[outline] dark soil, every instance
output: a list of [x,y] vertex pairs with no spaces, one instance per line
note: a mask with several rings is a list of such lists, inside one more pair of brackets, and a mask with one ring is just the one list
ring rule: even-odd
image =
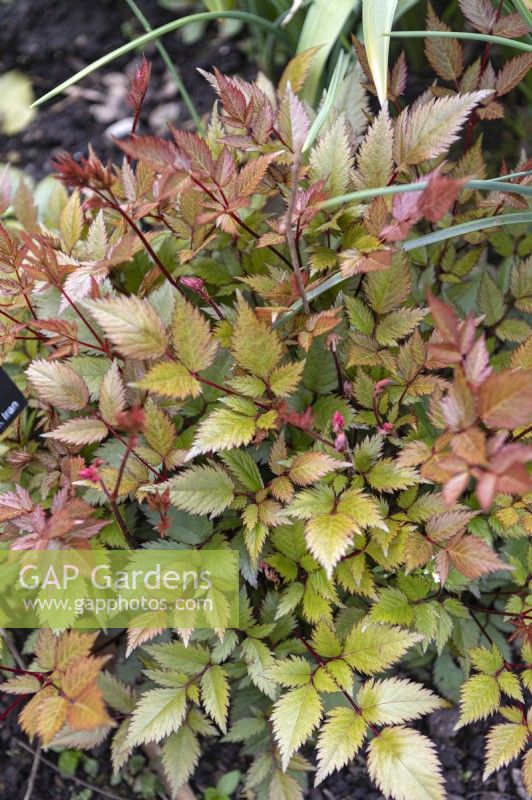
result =
[[[37,97],[42,95],[91,62],[144,32],[123,0],[8,0],[0,1],[0,74],[14,68],[30,76]],[[110,134],[127,135],[130,112],[124,100],[127,73],[138,63],[140,54],[131,53],[88,77],[74,87],[69,95],[61,95],[40,108],[36,117],[26,129],[11,137],[0,135],[0,162],[10,162],[37,179],[51,171],[51,160],[62,150],[85,155],[88,142],[92,142],[101,157],[117,156]],[[250,75],[250,66],[237,41],[220,39],[217,27],[212,24],[201,44],[185,47],[178,33],[166,35],[163,41],[199,111],[204,112],[211,108],[214,98],[213,92],[196,69],[216,66],[224,72]],[[151,43],[145,50],[152,63],[152,79],[143,114],[144,132],[162,133],[168,120],[178,127],[187,126],[188,112],[154,47]],[[171,21],[176,16],[159,6],[156,0],[137,0],[153,28]]]
[[[435,742],[443,768],[448,800],[529,800],[523,786],[520,768],[516,762],[482,783],[484,736],[490,724],[479,724],[457,732],[453,730],[458,716],[456,710],[442,710],[431,715],[419,728]],[[19,743],[27,743],[26,737],[17,727],[16,712],[6,719],[0,728],[0,800],[23,800],[33,758]],[[362,756],[347,768],[328,778],[318,789],[310,789],[306,796],[310,800],[385,800],[369,779]],[[239,757],[238,747],[234,745],[221,745],[215,741],[205,749],[192,783],[199,799],[206,788],[214,786],[225,772],[236,769],[245,770],[249,762]],[[84,788],[72,778],[60,774],[47,765],[41,763],[31,800],[72,800]],[[108,783],[110,768],[107,747],[105,743],[92,754],[99,761],[100,769],[96,777],[88,777],[80,765],[75,776],[127,800],[133,796],[134,779],[130,777],[113,787]],[[57,765],[57,754],[50,752],[44,756]],[[100,795],[94,792],[92,797],[96,800]]]

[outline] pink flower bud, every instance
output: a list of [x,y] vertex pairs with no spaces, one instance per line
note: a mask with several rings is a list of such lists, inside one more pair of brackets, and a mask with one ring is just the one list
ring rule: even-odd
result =
[[332,420],[331,420],[333,432],[337,434],[341,432],[345,427],[345,419],[343,415],[339,411],[335,411],[332,416]]
[[178,280],[182,285],[187,287],[191,289],[195,292],[199,294],[205,293],[205,285],[204,281],[200,278],[195,276],[183,276]]
[[389,378],[378,381],[374,386],[373,391],[373,396],[376,397],[380,396],[385,389],[393,381]]
[[341,452],[346,450],[348,446],[348,443],[346,435],[344,432],[340,432],[336,437],[334,445],[335,446],[335,450]]
[[99,483],[100,477],[97,467],[94,464],[84,468],[79,471],[79,478],[85,480],[89,480],[95,483]]
[[383,424],[378,426],[378,431],[383,434],[387,435],[391,434],[394,430],[394,426],[392,423],[388,422],[384,422]]

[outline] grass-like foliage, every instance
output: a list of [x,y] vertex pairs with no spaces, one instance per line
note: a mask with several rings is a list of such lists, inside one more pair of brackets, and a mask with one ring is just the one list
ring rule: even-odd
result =
[[[254,757],[244,783],[249,797],[290,800],[303,797],[316,763],[316,784],[362,753],[371,777],[385,796],[399,800],[439,800],[445,793],[433,743],[409,724],[450,701],[460,702],[459,726],[500,713],[487,738],[486,775],[525,751],[530,737],[525,704],[531,681],[530,615],[532,408],[532,242],[526,227],[531,162],[502,164],[500,176],[513,169],[519,175],[489,184],[479,125],[504,115],[501,98],[521,81],[531,64],[530,53],[512,55],[497,71],[490,62],[490,45],[468,65],[458,40],[428,38],[424,48],[438,80],[406,106],[407,65],[403,54],[379,82],[380,110],[363,44],[354,42],[361,67],[348,72],[313,146],[305,148],[315,113],[299,99],[315,50],[296,56],[275,88],[263,77],[255,84],[217,73],[204,75],[219,97],[202,135],[171,129],[168,139],[134,135],[119,144],[125,155],[120,165],[103,164],[94,152],[80,162],[65,154],[55,165],[59,178],[39,210],[23,182],[13,198],[3,188],[4,208],[13,207],[0,231],[1,340],[5,365],[30,398],[29,408],[4,437],[0,513],[4,541],[14,548],[173,546],[237,550],[241,569],[240,625],[229,631],[175,631],[159,640],[160,630],[131,629],[127,640],[146,668],[132,688],[101,670],[107,658],[89,655],[93,637],[80,633],[39,634],[32,671],[9,679],[2,690],[32,697],[19,716],[23,729],[47,746],[91,747],[110,735],[114,768],[118,770],[139,745],[158,743],[169,786],[175,794],[197,765],[203,737],[221,735]],[[486,0],[460,2],[471,25],[500,36],[522,36],[524,23],[518,14],[485,18]],[[150,74],[145,63],[134,79],[130,99],[137,120]],[[385,194],[330,203],[332,198],[385,187]],[[524,781],[532,792],[531,750],[524,755]],[[429,7],[429,27],[446,29]],[[424,182],[403,193],[402,184]]]

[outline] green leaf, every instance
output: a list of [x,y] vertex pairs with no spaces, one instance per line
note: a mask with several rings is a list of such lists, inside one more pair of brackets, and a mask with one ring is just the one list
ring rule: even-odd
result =
[[491,675],[480,674],[470,678],[465,682],[461,688],[460,699],[460,716],[456,729],[476,720],[484,719],[496,711],[500,703],[500,691],[498,683],[495,677]]
[[175,306],[172,321],[172,335],[174,351],[179,361],[192,372],[199,372],[209,367],[214,360],[217,348],[217,343],[212,337],[208,320],[190,303],[182,295],[177,295],[175,299]]
[[329,578],[331,578],[334,567],[352,544],[352,536],[355,526],[351,517],[345,514],[338,513],[334,514],[318,514],[314,516],[306,523],[305,530],[306,542],[311,553],[324,568]]
[[378,600],[372,607],[370,613],[372,621],[406,625],[412,624],[414,617],[414,608],[410,605],[406,596],[399,589],[392,587],[388,587],[380,590]]
[[504,297],[502,292],[499,287],[486,271],[484,270],[480,284],[478,299],[479,307],[486,319],[486,324],[491,325],[497,322],[503,315],[505,310]]
[[296,455],[291,464],[288,475],[291,481],[299,486],[305,486],[316,482],[326,475],[334,471],[350,465],[346,462],[343,462],[324,453],[319,452],[307,451]]
[[327,190],[331,195],[342,194],[347,188],[349,181],[349,174],[352,164],[351,148],[345,116],[340,115],[332,123],[324,134],[320,138],[310,154],[310,178],[314,183],[324,179],[326,183]]
[[509,723],[502,723],[492,727],[489,732],[487,738],[485,765],[483,780],[486,780],[489,775],[506,765],[515,758],[524,749],[529,737],[527,726],[525,724]]
[[200,383],[192,376],[187,368],[179,363],[171,361],[164,361],[153,366],[142,379],[132,384],[136,387],[166,397],[182,399],[189,397],[197,397],[202,391]]
[[392,312],[380,320],[377,326],[375,333],[376,339],[381,345],[388,346],[397,345],[398,341],[408,335],[416,329],[427,313],[427,309],[415,309],[403,308]]
[[161,758],[165,774],[171,787],[174,796],[176,796],[179,790],[186,782],[193,772],[199,760],[201,748],[197,737],[188,725],[183,725],[177,733],[173,733],[164,743],[162,747]]
[[361,299],[355,297],[345,296],[345,304],[351,327],[367,336],[372,336],[374,328],[374,320],[371,312]]
[[204,466],[193,466],[171,480],[167,485],[170,492],[170,499],[172,503],[182,510],[201,515],[220,515],[234,499],[234,488],[233,483],[227,473],[218,467]]
[[391,268],[383,271],[368,274],[364,282],[364,291],[372,309],[379,314],[386,314],[400,306],[408,297],[412,286],[410,269],[404,255],[400,253],[393,257]]
[[200,454],[215,451],[225,450],[248,444],[254,436],[256,429],[256,421],[254,417],[242,415],[228,408],[220,408],[209,415],[200,422],[192,448],[189,452],[188,459]]
[[371,468],[365,477],[372,488],[378,491],[385,492],[391,492],[399,490],[403,490],[419,482],[419,478],[414,469],[406,467],[400,467],[391,459],[383,459]]
[[221,454],[221,458],[224,463],[237,480],[249,491],[256,492],[263,488],[263,481],[258,467],[256,463],[249,454],[242,450],[235,449]]
[[69,253],[80,239],[83,227],[83,217],[80,200],[79,192],[75,190],[70,197],[67,203],[62,210],[60,218],[60,231],[66,249]]
[[127,742],[130,746],[150,742],[157,742],[179,729],[184,719],[186,711],[186,689],[177,690],[173,688],[158,688],[143,692],[130,721]]
[[300,785],[294,777],[278,769],[274,769],[268,791],[268,800],[303,800],[303,793]]
[[361,709],[365,720],[370,723],[380,725],[396,724],[415,719],[430,713],[436,709],[443,706],[444,702],[429,690],[420,684],[405,680],[394,678],[382,680],[371,680],[366,682],[360,690],[357,696],[357,704]]
[[334,709],[328,713],[327,719],[320,732],[317,744],[318,768],[315,779],[316,786],[334,771],[342,768],[350,762],[361,747],[368,729],[368,725],[363,716],[352,708],[339,708]]
[[229,704],[229,687],[227,675],[224,669],[218,665],[212,665],[203,675],[201,679],[201,695],[203,704],[208,714],[218,725],[223,732],[227,733],[227,719]]
[[355,174],[355,185],[360,189],[368,189],[386,186],[391,178],[393,171],[393,129],[391,120],[386,108],[383,108],[368,130],[357,154],[357,170]]
[[416,731],[402,726],[384,728],[380,734],[371,741],[368,747],[368,768],[370,776],[385,795],[396,800],[445,800],[444,784],[435,748],[431,741]]
[[412,646],[421,641],[422,637],[418,634],[407,631],[395,626],[391,627],[386,625],[370,624],[364,622],[353,627],[345,641],[342,657],[355,671],[366,675],[370,675],[384,671],[399,660]]
[[145,422],[143,432],[144,437],[148,445],[157,453],[163,457],[167,455],[172,449],[176,436],[176,430],[174,425],[170,418],[149,398],[144,407],[145,415]]
[[231,348],[237,364],[257,377],[267,379],[273,369],[277,366],[282,354],[282,346],[278,335],[265,324],[258,319],[254,312],[240,297],[237,304],[237,316],[233,331]]
[[267,675],[271,680],[284,687],[288,688],[308,685],[312,679],[313,668],[309,661],[302,657],[293,656],[276,662],[268,668]]
[[322,704],[319,694],[311,684],[285,693],[275,704],[271,718],[275,736],[281,753],[283,769],[286,769],[292,755],[310,736],[321,720],[322,712]]
[[106,335],[116,347],[122,355],[133,358],[144,359],[152,359],[162,356],[166,352],[168,340],[164,324],[155,310],[147,300],[134,296],[110,296],[99,300],[87,301],[83,304],[103,329]]
[[276,368],[272,371],[269,380],[269,384],[270,388],[277,397],[286,397],[293,393],[297,388],[300,382],[305,362],[302,361],[288,363]]

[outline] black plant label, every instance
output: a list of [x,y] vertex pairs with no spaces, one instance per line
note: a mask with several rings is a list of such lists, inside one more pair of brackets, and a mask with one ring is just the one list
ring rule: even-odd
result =
[[19,415],[27,404],[26,399],[6,373],[0,367],[0,433],[2,433]]

